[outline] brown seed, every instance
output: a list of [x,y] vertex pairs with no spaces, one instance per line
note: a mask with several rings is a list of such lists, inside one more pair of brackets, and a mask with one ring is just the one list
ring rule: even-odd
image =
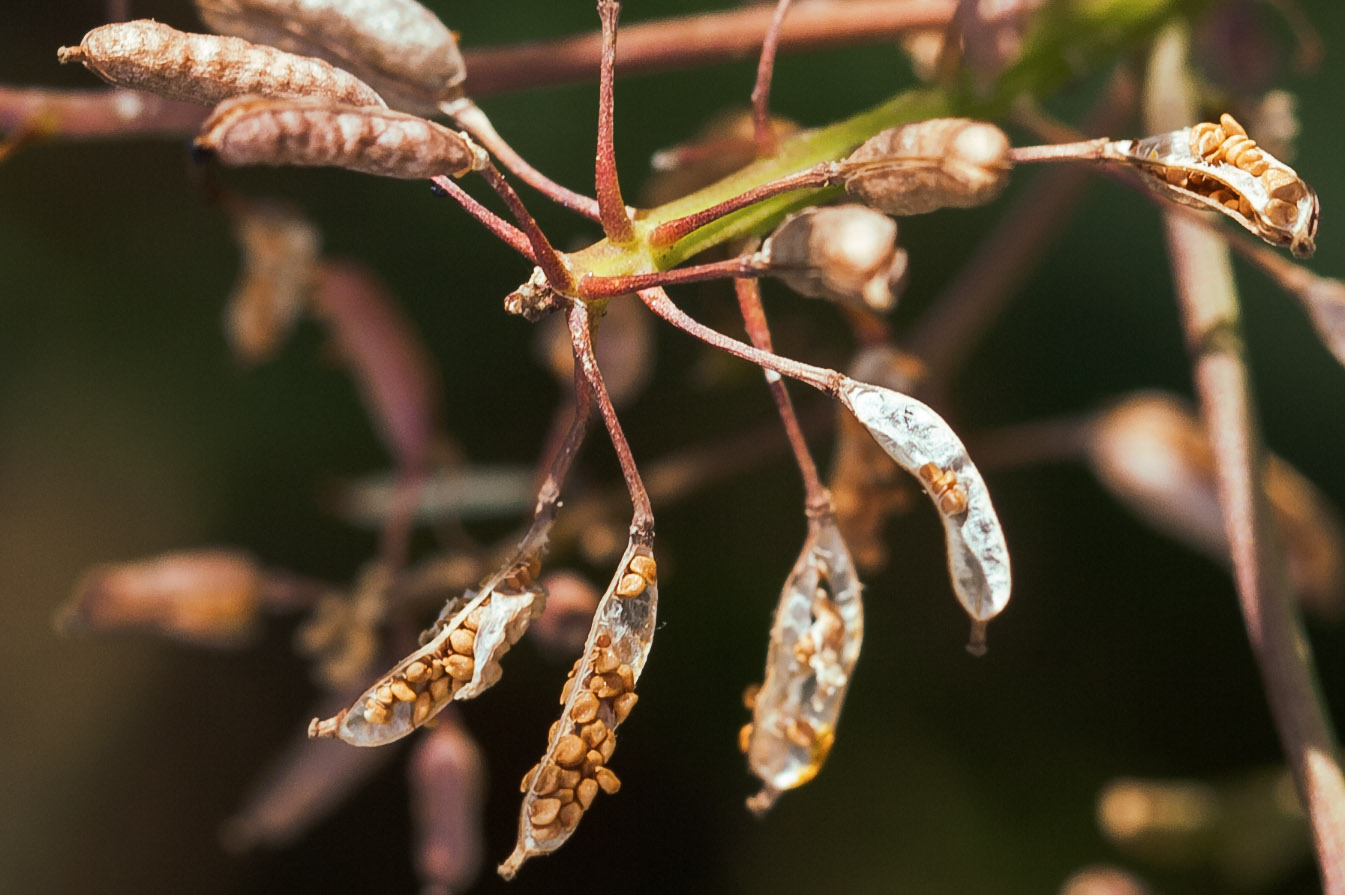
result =
[[637,573],[648,582],[653,584],[657,579],[657,566],[654,557],[638,554],[631,559],[629,566],[630,571]]
[[474,652],[475,634],[461,627],[452,632],[449,636],[448,641],[455,653],[466,656],[472,656]]
[[474,659],[466,656],[454,655],[447,658],[445,665],[446,670],[449,676],[456,680],[465,682],[472,679],[475,669]]
[[428,690],[432,699],[437,703],[445,700],[450,694],[451,687],[449,678],[445,677],[440,677],[431,681]]
[[639,595],[645,590],[647,583],[645,579],[636,573],[631,572],[624,575],[620,580],[615,591],[616,595],[622,598],[631,598]]
[[1274,226],[1287,229],[1293,225],[1297,217],[1297,207],[1285,201],[1277,199],[1272,199],[1267,202],[1264,213],[1265,218]]
[[526,793],[537,776],[541,766],[538,764],[532,767],[524,776],[520,784],[520,793]]
[[391,715],[389,709],[377,701],[369,700],[366,704],[363,714],[365,721],[371,724],[379,725],[389,722]]
[[585,811],[589,808],[596,797],[599,787],[595,779],[584,779],[579,784],[576,790],[576,796],[579,804]]
[[584,810],[579,804],[573,802],[562,806],[559,815],[559,822],[562,828],[566,830],[572,830],[578,823],[581,818]]
[[1302,181],[1291,171],[1283,168],[1270,168],[1262,175],[1261,179],[1266,188],[1270,198],[1277,199],[1291,203],[1297,203],[1306,193],[1306,188]]
[[319,166],[336,167],[368,174],[405,179],[424,179],[443,174],[460,175],[488,163],[483,151],[464,136],[434,122],[403,113],[378,108],[337,105],[325,100],[237,97],[221,103],[206,121],[194,147],[212,153],[227,165]]
[[597,696],[602,699],[611,699],[621,694],[624,688],[620,679],[614,671],[605,675],[595,678],[590,687]]
[[576,769],[560,769],[557,778],[558,785],[562,788],[574,789],[582,779],[582,775],[580,771]]
[[409,664],[404,671],[404,675],[407,681],[411,683],[420,683],[428,680],[431,674],[431,670],[430,666],[421,661],[416,661]]
[[624,690],[633,690],[635,686],[635,677],[633,669],[627,664],[621,664],[616,670],[616,674]]
[[578,724],[587,724],[596,718],[601,701],[590,691],[582,691],[575,699],[571,712],[571,719]]
[[412,719],[413,726],[420,726],[429,718],[432,704],[432,698],[430,692],[427,690],[418,695],[413,706]]
[[474,632],[478,629],[483,616],[485,607],[489,604],[488,599],[472,610],[463,620],[461,627]]
[[741,752],[745,754],[749,751],[750,743],[754,728],[752,723],[749,722],[741,727],[738,734],[738,746]]
[[610,795],[617,793],[621,787],[621,782],[617,776],[609,769],[605,767],[597,768],[594,778],[600,788],[606,793]]
[[543,827],[534,827],[533,834],[534,839],[540,842],[552,840],[561,836],[564,831],[558,822],[554,822]]
[[414,702],[417,697],[416,691],[403,680],[396,680],[391,683],[391,693],[400,701],[407,702]]
[[594,671],[600,674],[605,674],[616,670],[621,661],[609,650],[600,650],[595,659],[593,665]]
[[502,583],[506,585],[510,590],[517,591],[521,590],[526,587],[526,583],[523,578],[516,573],[514,573],[505,577]]
[[574,681],[572,677],[567,680],[563,686],[559,701],[562,706],[568,702],[573,689]]
[[556,819],[561,807],[561,802],[555,798],[543,798],[535,800],[530,809],[530,818],[534,825],[544,826],[549,824]]
[[171,99],[211,106],[235,96],[250,95],[284,98],[312,97],[353,106],[384,107],[385,103],[374,89],[353,75],[322,60],[233,37],[182,32],[150,19],[104,25],[87,33],[78,47],[62,47],[57,54],[61,63],[77,61],[113,85],[143,90]]
[[432,660],[430,668],[430,677],[432,681],[438,680],[444,676],[445,672],[443,666],[442,658],[437,657]]
[[584,725],[580,730],[579,734],[582,740],[590,747],[595,747],[607,737],[609,731],[607,725],[600,720],[595,720],[590,723]]
[[390,706],[397,701],[391,686],[387,684],[379,685],[375,692],[375,698],[381,703],[385,705]]
[[555,738],[560,728],[561,721],[555,721],[550,727],[548,733],[548,740]]
[[605,765],[605,761],[600,751],[596,749],[587,751],[581,771],[584,777],[591,777],[595,774],[597,770]]
[[535,792],[539,795],[547,795],[554,792],[558,787],[558,778],[561,772],[560,768],[553,764],[548,763],[538,772],[535,783]]
[[757,698],[760,691],[760,684],[753,683],[746,686],[742,695],[742,701],[744,708],[750,711],[755,708]]
[[[610,635],[606,633],[602,633],[596,638],[595,643],[596,646],[603,649],[610,647],[612,641]],[[578,662],[576,662],[576,669],[578,665]]]
[[598,750],[602,756],[604,765],[609,762],[615,750],[617,738],[615,732],[609,730],[608,736],[598,745]]
[[572,734],[566,734],[560,738],[553,752],[554,760],[564,768],[576,768],[583,763],[587,748],[579,736]]
[[612,707],[616,724],[623,724],[638,700],[638,695],[633,692],[627,692],[618,696],[614,699]]
[[566,788],[556,790],[551,796],[556,799],[563,805],[575,801],[575,790]]

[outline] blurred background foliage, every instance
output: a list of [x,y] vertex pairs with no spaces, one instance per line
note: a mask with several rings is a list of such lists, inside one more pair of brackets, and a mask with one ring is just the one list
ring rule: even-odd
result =
[[[316,325],[305,324],[277,360],[245,372],[228,356],[219,321],[238,261],[225,217],[207,202],[181,140],[42,144],[0,165],[0,668],[8,733],[0,739],[0,889],[9,892],[404,892],[413,890],[403,762],[397,762],[294,849],[233,859],[219,849],[216,833],[268,757],[308,721],[314,689],[290,646],[294,625],[277,625],[253,651],[215,654],[139,637],[59,639],[51,614],[90,564],[201,544],[238,544],[269,563],[341,582],[374,553],[375,537],[332,518],[320,497],[333,482],[382,470],[388,460]],[[1209,866],[1158,867],[1117,852],[1094,823],[1096,794],[1118,775],[1229,781],[1275,765],[1279,754],[1226,571],[1138,524],[1078,466],[1051,464],[988,475],[1015,560],[1015,597],[979,662],[965,654],[966,621],[948,591],[939,526],[924,505],[891,527],[892,564],[868,583],[866,642],[834,753],[822,774],[757,822],[741,803],[755,789],[735,745],[743,686],[760,678],[771,609],[804,532],[798,477],[783,453],[749,474],[656,512],[664,582],[659,637],[616,763],[625,784],[557,855],[530,864],[507,891],[764,892],[1046,893],[1088,863],[1123,863],[1167,893],[1312,893],[1319,884],[1306,858],[1232,881]],[[423,185],[328,172],[246,171],[226,175],[240,191],[291,197],[321,222],[329,254],[363,259],[390,283],[429,344],[446,383],[444,418],[472,460],[533,463],[560,395],[533,359],[532,328],[500,307],[529,268]],[[1190,391],[1158,218],[1149,202],[1096,178],[1072,221],[958,380],[952,416],[963,433],[1088,409],[1138,388]],[[1267,442],[1345,506],[1345,373],[1321,347],[1297,305],[1239,261],[1251,360]],[[660,331],[654,385],[623,417],[637,456],[648,459],[770,420],[775,412],[755,370],[715,358],[679,333]],[[1336,212],[1345,192],[1339,88],[1345,81],[1345,8],[1335,0],[1304,0],[1328,50],[1322,67],[1305,76],[1286,63],[1292,38],[1267,6],[1238,6],[1281,59],[1262,83],[1296,93],[1303,129],[1296,165],[1325,206],[1314,271],[1345,276]],[[488,756],[487,861],[503,859],[514,841],[518,777],[537,758],[565,669],[524,643],[509,658],[504,681],[462,713]],[[618,82],[616,147],[631,197],[653,150],[687,138],[714,111],[747,101],[752,61]],[[784,56],[777,67],[775,110],[806,125],[830,122],[912,83],[909,65],[895,46]],[[481,101],[517,150],[563,183],[582,188],[591,179],[596,86],[591,83]],[[92,87],[88,72],[56,66],[55,50],[106,19],[101,2],[67,2],[14,9],[0,36],[0,82]],[[1008,200],[975,212],[941,212],[900,224],[914,273],[896,323],[908,323],[961,266]],[[594,29],[590,5],[518,0],[507,4],[430,3],[470,48]],[[845,365],[850,338],[834,314],[766,286],[781,351],[817,363]],[[1345,630],[1313,622],[1309,630],[1335,717],[1345,715]],[[732,326],[732,292],[719,285],[681,291],[679,301],[700,318]],[[525,195],[560,247],[594,240],[594,228]],[[1102,84],[1102,72],[1050,99],[1049,108],[1076,122]],[[628,22],[718,6],[705,0],[638,0],[625,9]],[[194,29],[189,3],[136,1],[132,13]],[[579,471],[588,481],[617,481],[610,450],[594,436]],[[506,891],[488,868],[478,891]]]

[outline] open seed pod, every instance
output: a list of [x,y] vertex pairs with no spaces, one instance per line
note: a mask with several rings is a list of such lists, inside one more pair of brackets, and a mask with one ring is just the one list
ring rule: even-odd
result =
[[499,869],[500,875],[510,880],[527,859],[557,850],[572,834],[600,791],[613,795],[621,787],[618,777],[607,767],[616,746],[616,729],[624,722],[638,699],[634,689],[648,656],[655,629],[658,596],[656,563],[647,544],[632,538],[595,613],[583,654],[576,663],[562,691],[562,716],[550,729],[547,749],[540,762],[529,771],[522,783],[523,796],[516,847]]
[[1010,142],[1004,132],[992,124],[966,119],[933,119],[890,128],[869,139],[838,165],[848,195],[887,214],[900,216],[920,214],[947,207],[968,208],[985,204],[996,198],[1008,183]]
[[439,103],[454,96],[455,88],[465,79],[465,66],[454,35],[432,12],[413,0],[194,0],[201,18],[214,30],[308,56],[319,57],[361,77],[378,91],[393,108],[426,116],[437,114]]
[[782,791],[805,784],[815,776],[829,753],[852,671],[860,650],[863,632],[861,586],[846,546],[830,513],[809,519],[808,538],[782,590],[772,628],[764,682],[752,700],[753,721],[742,729],[741,742],[752,772],[764,782],[762,792],[748,800],[748,807],[759,815],[767,811]]
[[984,624],[1006,607],[1011,591],[1010,563],[1003,533],[983,478],[969,457],[962,442],[944,420],[928,406],[902,393],[845,378],[838,391],[838,397],[896,462],[921,481],[938,510],[945,529],[950,573],[957,597],[974,622],[970,650],[979,654],[984,648]]
[[535,582],[546,540],[544,531],[530,533],[505,565],[485,579],[480,586],[447,603],[422,647],[403,659],[363,693],[351,706],[324,720],[314,719],[309,728],[310,736],[336,737],[356,746],[378,746],[397,740],[429,721],[451,701],[474,698],[498,681],[502,673],[500,660],[545,608],[545,592]]
[[768,272],[802,295],[829,299],[875,312],[887,312],[893,308],[905,284],[908,270],[907,251],[896,246],[897,223],[886,215],[858,203],[825,207],[810,207],[785,219],[765,242],[761,251]]

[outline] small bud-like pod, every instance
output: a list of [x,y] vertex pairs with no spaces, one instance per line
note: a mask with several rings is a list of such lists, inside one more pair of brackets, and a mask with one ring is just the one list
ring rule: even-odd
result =
[[465,78],[465,66],[454,35],[432,12],[413,0],[194,0],[200,16],[212,29],[305,55],[319,57],[356,74],[374,87],[394,108],[426,116],[437,114],[440,102],[454,97],[455,89]]
[[69,603],[57,613],[57,626],[64,631],[136,629],[202,645],[224,647],[237,646],[255,633],[261,609],[261,573],[250,556],[225,549],[166,554],[142,561],[96,567],[84,576]]
[[373,175],[407,179],[424,179],[443,174],[459,175],[482,168],[488,161],[485,153],[465,136],[424,118],[382,108],[341,106],[322,101],[294,99],[280,100],[240,96],[222,103],[205,123],[195,143],[196,150],[215,154],[226,165],[320,166],[337,167]]
[[424,892],[465,892],[478,875],[482,859],[483,811],[485,763],[477,745],[455,718],[446,719],[415,744],[408,771],[408,780],[416,844],[415,857]]
[[764,243],[761,254],[767,265],[767,272],[783,281],[794,290],[805,296],[824,298],[878,312],[891,311],[904,286],[908,270],[907,252],[896,246],[897,224],[890,217],[862,205],[849,204],[838,206],[808,208],[786,219]]
[[[945,529],[950,573],[957,597],[973,620],[973,652],[979,652],[983,625],[1007,605],[1011,588],[1010,562],[1003,533],[983,478],[968,456],[962,442],[944,420],[927,405],[898,392],[845,378],[837,391],[840,399],[895,461],[908,472],[925,482],[950,473],[956,474],[956,487],[960,489],[956,505],[950,505],[939,495],[931,494]],[[934,465],[934,477],[927,467]]]
[[783,588],[773,621],[764,682],[752,700],[753,718],[745,747],[751,771],[763,781],[763,790],[748,801],[748,807],[759,815],[767,811],[782,791],[802,785],[814,777],[828,755],[853,668],[860,652],[863,629],[861,589],[850,555],[833,518],[828,514],[810,519],[806,543]]
[[947,207],[966,208],[985,204],[995,199],[1008,183],[1010,143],[1004,132],[992,124],[967,119],[935,119],[889,128],[865,142],[838,166],[849,195],[888,214],[899,216],[920,214]]
[[283,342],[308,300],[320,251],[321,237],[315,225],[289,204],[272,201],[245,201],[238,204],[233,214],[234,232],[242,254],[240,277],[226,305],[226,334],[235,355],[242,362],[250,364],[270,358]]
[[[646,662],[655,629],[658,595],[656,568],[647,544],[632,539],[595,613],[584,651],[565,686],[565,698],[560,720],[551,726],[546,753],[526,778],[515,849],[498,870],[505,879],[511,879],[527,859],[556,850],[570,837],[599,790],[612,795],[620,788],[620,780],[607,766],[616,746],[616,729],[628,716],[638,697],[633,690]],[[619,593],[621,583],[633,575],[645,582],[639,592],[625,597]]]
[[78,47],[62,47],[57,53],[61,63],[78,62],[113,85],[142,90],[171,99],[213,105],[233,96],[256,95],[275,97],[321,97],[333,102],[357,106],[384,106],[383,100],[373,88],[348,72],[310,55],[298,55],[235,37],[185,33],[150,19],[104,25],[87,33]]

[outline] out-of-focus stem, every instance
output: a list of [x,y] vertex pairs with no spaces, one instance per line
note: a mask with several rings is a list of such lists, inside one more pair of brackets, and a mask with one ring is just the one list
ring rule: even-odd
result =
[[[1311,825],[1324,891],[1330,895],[1345,895],[1345,781],[1337,757],[1339,750],[1326,713],[1305,633],[1288,595],[1263,490],[1259,486],[1264,452],[1250,395],[1249,376],[1243,353],[1236,293],[1227,251],[1222,241],[1180,215],[1165,214],[1165,225],[1187,345],[1192,358],[1197,393],[1216,462],[1216,484],[1233,561],[1239,600],[1254,656],[1258,663],[1277,730]],[[1146,101],[1146,127],[1153,132],[1175,129],[1196,119],[1186,68],[1187,32],[1173,25],[1157,41],[1151,63]]]

